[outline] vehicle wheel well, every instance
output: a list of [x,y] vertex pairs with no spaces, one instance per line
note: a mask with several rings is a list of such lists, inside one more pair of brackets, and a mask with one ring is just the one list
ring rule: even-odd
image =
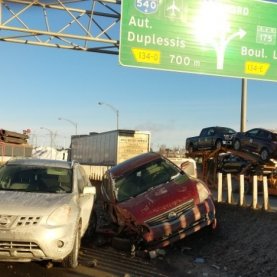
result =
[[188,151],[191,152],[193,152],[195,148],[193,142],[190,142],[188,147]]
[[62,263],[63,267],[70,268],[76,268],[78,265],[78,261],[79,251],[81,243],[81,228],[82,224],[81,217],[77,225],[75,233],[73,248],[70,254],[62,260]]
[[214,145],[216,149],[219,145],[218,146],[219,142],[221,147],[222,145],[222,139],[221,138],[217,138],[215,142],[215,145]]
[[268,147],[262,147],[260,152],[263,152],[261,151],[266,150],[268,152],[270,151],[266,148]]
[[240,148],[241,143],[239,139],[238,138],[234,140],[233,147],[235,150],[239,150]]
[[88,241],[92,240],[94,234],[95,234],[97,226],[97,214],[95,210],[94,209],[91,213],[90,218],[88,224],[88,226],[83,238],[84,240]]

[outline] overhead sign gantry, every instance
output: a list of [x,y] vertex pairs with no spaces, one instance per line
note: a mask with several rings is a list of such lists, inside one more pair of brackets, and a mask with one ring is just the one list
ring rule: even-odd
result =
[[26,44],[39,46],[95,52],[109,54],[118,54],[119,40],[120,4],[121,0],[0,0],[0,41]]
[[257,79],[277,81],[277,42],[276,38],[277,28],[277,5],[269,2],[242,0],[217,0],[212,1],[198,0],[125,0],[122,2],[120,44],[120,64],[128,66],[196,73],[252,79]]

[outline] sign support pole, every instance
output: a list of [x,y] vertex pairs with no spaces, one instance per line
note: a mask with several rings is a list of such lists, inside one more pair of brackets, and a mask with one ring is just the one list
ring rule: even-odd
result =
[[242,81],[242,88],[241,105],[241,123],[240,130],[241,132],[245,132],[246,130],[246,119],[247,101],[247,79],[243,78]]

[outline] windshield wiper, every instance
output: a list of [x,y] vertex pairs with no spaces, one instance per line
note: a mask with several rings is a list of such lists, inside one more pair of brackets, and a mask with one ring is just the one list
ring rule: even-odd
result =
[[169,181],[173,180],[178,177],[181,173],[179,171],[178,173],[172,176],[171,176]]

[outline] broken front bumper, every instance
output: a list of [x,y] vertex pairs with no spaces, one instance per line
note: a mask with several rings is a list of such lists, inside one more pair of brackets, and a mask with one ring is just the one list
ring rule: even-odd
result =
[[210,197],[203,202],[195,206],[189,210],[180,215],[178,218],[157,224],[154,226],[148,226],[149,232],[145,233],[143,237],[148,249],[149,248],[158,248],[167,246],[172,243],[176,241],[180,240],[191,234],[196,232],[203,228],[212,224],[214,228],[216,223],[215,213],[215,209],[214,204]]

